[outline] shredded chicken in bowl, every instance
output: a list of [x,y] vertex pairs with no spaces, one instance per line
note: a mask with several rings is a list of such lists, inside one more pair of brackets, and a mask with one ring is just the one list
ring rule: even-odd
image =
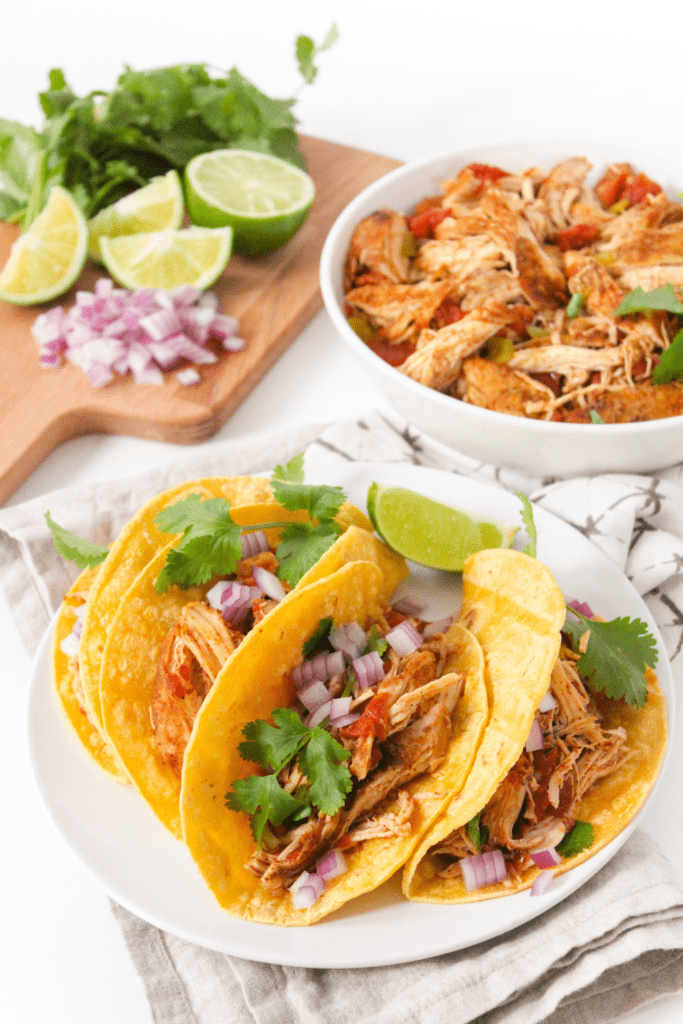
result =
[[652,373],[681,326],[679,316],[660,310],[614,315],[625,296],[638,286],[647,292],[670,283],[679,299],[683,293],[683,204],[669,199],[659,185],[627,164],[613,163],[594,186],[586,184],[592,165],[583,157],[573,157],[546,171],[533,167],[514,175],[491,165],[471,164],[443,184],[443,194],[424,198],[409,215],[383,209],[364,219],[354,230],[344,269],[345,312],[353,329],[381,357],[413,380],[470,404],[514,415],[553,421],[619,423],[683,415],[683,381],[652,382]]

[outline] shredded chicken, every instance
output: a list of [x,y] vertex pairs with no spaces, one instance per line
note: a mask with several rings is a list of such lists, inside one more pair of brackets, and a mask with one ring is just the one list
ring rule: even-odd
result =
[[614,315],[624,296],[637,286],[649,291],[669,283],[683,300],[683,204],[670,200],[657,184],[625,163],[613,163],[594,186],[587,183],[592,167],[584,157],[569,157],[546,172],[535,167],[518,174],[472,163],[443,184],[443,194],[426,198],[407,216],[388,210],[377,211],[357,226],[348,253],[345,274],[347,314],[363,324],[360,334],[375,351],[410,378],[462,401],[508,414],[556,421],[591,422],[591,411],[609,424],[683,415],[683,380],[653,385],[650,377],[679,327],[678,317],[670,313]]

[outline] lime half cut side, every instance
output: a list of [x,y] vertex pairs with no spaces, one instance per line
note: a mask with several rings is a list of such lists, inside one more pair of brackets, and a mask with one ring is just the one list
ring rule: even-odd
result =
[[182,185],[178,173],[173,169],[165,175],[154,178],[149,184],[130,193],[97,213],[89,222],[90,233],[88,246],[90,256],[101,263],[100,238],[180,228],[184,213]]
[[111,276],[124,287],[134,290],[140,288],[170,289],[183,285],[189,285],[204,289],[213,284],[225,268],[231,254],[232,232],[230,228],[212,229],[195,227],[191,228],[124,235],[114,238],[102,237],[100,242],[103,261]]
[[0,299],[19,305],[32,305],[46,302],[63,294],[73,285],[82,270],[87,254],[88,229],[85,217],[69,192],[58,185],[50,190],[46,205],[29,227],[14,243],[8,260],[0,275]]
[[282,159],[267,154],[235,149],[224,149],[203,153],[192,159],[185,169],[186,206],[193,224],[209,227],[229,226],[233,228],[235,250],[253,256],[273,250],[288,241],[303,224],[311,208],[315,193],[313,181],[307,173]]
[[501,523],[480,521],[467,512],[441,503],[405,488],[373,483],[369,489],[367,499],[368,514],[377,532],[387,545],[407,559],[432,568],[458,572],[462,571],[465,560],[472,554],[483,549],[510,547],[518,529]]

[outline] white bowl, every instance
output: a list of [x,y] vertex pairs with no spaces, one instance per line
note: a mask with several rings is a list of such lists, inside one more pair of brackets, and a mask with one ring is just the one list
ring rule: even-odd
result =
[[337,218],[324,245],[319,272],[324,303],[339,333],[383,391],[389,402],[410,422],[438,440],[470,456],[498,465],[519,468],[540,476],[570,476],[608,472],[650,472],[683,460],[683,416],[626,424],[576,424],[539,421],[491,411],[459,401],[412,380],[374,354],[349,327],[343,312],[342,270],[351,236],[358,222],[382,206],[406,213],[423,197],[440,192],[443,181],[471,162],[491,163],[515,172],[535,165],[548,170],[555,164],[571,156],[586,156],[594,166],[589,181],[597,181],[610,163],[627,161],[659,183],[671,198],[683,189],[683,163],[665,155],[618,144],[590,144],[575,141],[531,144],[512,144],[465,150],[450,150],[406,164],[382,177],[359,194]]

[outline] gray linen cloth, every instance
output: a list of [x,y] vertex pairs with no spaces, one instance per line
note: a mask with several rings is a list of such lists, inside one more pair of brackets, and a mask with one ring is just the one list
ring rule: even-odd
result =
[[[651,839],[638,829],[614,858],[581,889],[543,915],[505,935],[458,952],[407,964],[367,969],[321,970],[255,963],[199,947],[148,924],[115,903],[112,908],[148,996],[153,1020],[163,1024],[438,1024],[598,1024],[619,1019],[637,1007],[683,989],[683,885]],[[376,413],[330,426],[312,425],[256,442],[213,445],[143,477],[65,489],[0,511],[0,583],[28,651],[33,652],[76,571],[55,555],[42,513],[48,508],[61,526],[107,544],[136,509],[153,494],[177,482],[201,476],[266,473],[275,465],[306,449],[306,466],[324,470],[352,461],[386,461],[434,467],[523,492],[582,531],[621,568],[643,596],[658,623],[677,678],[683,676],[683,464],[650,476],[622,474],[567,480],[542,480],[479,463],[427,438],[395,414]]]

